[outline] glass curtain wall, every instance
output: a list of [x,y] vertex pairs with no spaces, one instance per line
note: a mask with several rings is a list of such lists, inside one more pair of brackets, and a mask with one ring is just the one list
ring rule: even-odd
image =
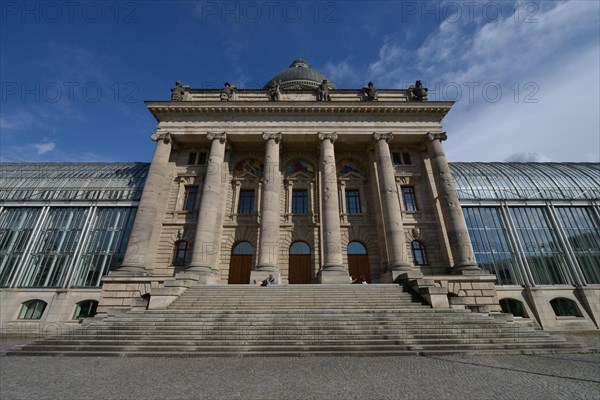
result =
[[524,285],[525,283],[522,272],[515,256],[515,252],[511,245],[505,224],[502,219],[500,207],[462,207],[477,261],[480,267],[497,276],[497,284],[504,285]]
[[583,273],[585,280],[590,284],[600,284],[600,227],[590,208],[582,207],[555,207],[556,214],[564,230],[563,231],[575,255],[577,261]]
[[74,279],[72,286],[80,287],[87,286],[100,286],[102,276],[118,267],[122,263],[126,249],[128,239],[133,225],[136,209],[129,207],[105,207],[98,209],[89,232],[87,241],[75,269]]
[[575,279],[566,259],[564,250],[557,237],[557,233],[549,218],[547,209],[539,207],[510,207],[509,211],[514,224],[526,258],[534,280],[534,284],[575,284]]
[[81,239],[83,228],[90,208],[80,207],[58,207],[50,209],[48,215],[43,224],[40,234],[35,243],[30,257],[24,268],[25,272],[18,284],[19,286],[40,287],[59,287],[63,285],[69,267],[74,257],[77,246]]
[[14,208],[5,208],[0,214],[0,286],[9,286],[13,278],[20,261],[25,253],[27,247],[30,242],[37,221],[41,213],[42,207],[33,208],[29,207],[16,207]]

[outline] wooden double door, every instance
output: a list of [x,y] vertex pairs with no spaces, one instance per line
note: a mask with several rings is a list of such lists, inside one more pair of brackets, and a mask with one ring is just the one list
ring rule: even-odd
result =
[[365,275],[367,283],[371,283],[370,271],[370,267],[368,257],[368,255],[348,255],[348,262],[349,272],[351,276],[355,279],[359,279],[361,275]]
[[289,276],[288,280],[290,284],[308,284],[312,283],[312,272],[311,253],[310,248],[307,243],[300,241],[291,244],[289,251]]
[[229,275],[228,284],[248,284],[250,281],[250,277],[252,266],[252,255],[232,255],[230,262]]
[[289,254],[289,284],[309,284],[312,282],[311,263],[311,255],[303,255]]
[[353,241],[348,244],[347,249],[349,273],[355,280],[360,280],[361,275],[364,275],[367,282],[371,284],[370,267],[368,253],[366,247],[361,243],[357,241]]
[[253,254],[254,252],[252,246],[249,242],[240,242],[233,248],[230,261],[228,283],[231,284],[246,284],[250,283],[250,279],[252,267]]

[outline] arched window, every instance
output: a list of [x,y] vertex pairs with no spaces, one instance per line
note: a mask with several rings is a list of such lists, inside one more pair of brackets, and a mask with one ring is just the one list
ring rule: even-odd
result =
[[364,245],[363,245],[359,242],[355,241],[348,243],[347,249],[347,253],[350,255],[366,255],[367,251]]
[[336,167],[338,175],[344,175],[349,173],[353,173],[361,175],[365,175],[360,163],[354,160],[345,158],[336,163]]
[[98,301],[92,300],[85,300],[77,303],[77,307],[75,312],[74,319],[81,319],[89,317],[92,317],[96,315],[96,310],[98,305]]
[[253,253],[252,245],[248,242],[239,242],[235,247],[233,250],[233,255],[252,255]]
[[514,315],[512,316],[518,317],[522,317],[526,318],[527,316],[522,302],[511,298],[500,299],[500,305],[502,309],[503,313],[510,313]]
[[184,266],[186,263],[186,259],[189,248],[188,246],[188,242],[184,240],[179,240],[174,243],[173,254],[172,264],[175,266]]
[[29,319],[33,320],[40,319],[46,307],[47,303],[42,300],[32,300],[27,302],[23,303],[20,314],[19,315],[19,319]]
[[425,247],[422,242],[418,241],[419,240],[414,240],[411,244],[412,253],[414,262],[417,265],[428,265],[428,260]]
[[295,255],[310,255],[310,247],[305,242],[297,241],[299,242],[294,242],[290,247],[289,253]]
[[556,298],[552,300],[551,299],[550,303],[557,317],[577,317],[581,316],[576,303],[570,299],[564,298]]
[[234,169],[234,172],[239,175],[248,174],[258,177],[262,176],[264,168],[263,164],[260,160],[249,158],[250,159],[245,159],[237,163]]
[[314,168],[312,164],[308,161],[303,159],[296,159],[287,163],[285,170],[286,174],[292,174],[300,172],[307,174],[314,174]]

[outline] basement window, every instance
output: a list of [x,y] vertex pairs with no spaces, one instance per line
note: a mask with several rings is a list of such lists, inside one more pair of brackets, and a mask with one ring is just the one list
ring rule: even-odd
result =
[[86,300],[81,302],[77,303],[77,307],[75,312],[74,319],[82,320],[82,319],[95,316],[96,314],[96,310],[98,305],[98,301],[92,300]]
[[37,320],[41,318],[46,307],[47,303],[42,300],[31,300],[23,304],[18,318],[21,319],[33,320]]
[[550,303],[557,317],[582,317],[575,302],[569,299],[563,298],[556,298],[552,300],[551,299]]

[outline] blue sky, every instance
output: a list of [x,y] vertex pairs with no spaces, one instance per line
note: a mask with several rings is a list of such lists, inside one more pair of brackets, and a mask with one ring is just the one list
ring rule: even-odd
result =
[[444,144],[450,161],[600,161],[600,21],[600,1],[475,1],[281,1],[107,1],[42,2],[4,1],[0,4],[0,79],[2,86],[0,107],[0,161],[150,161],[153,149],[150,135],[157,124],[144,105],[143,100],[167,100],[175,79],[196,88],[218,88],[227,80],[242,88],[260,88],[273,74],[287,67],[294,58],[301,57],[334,80],[339,88],[360,88],[372,79],[378,88],[405,88],[419,78],[430,91],[430,100],[456,100],[455,106],[443,123],[450,139]]

